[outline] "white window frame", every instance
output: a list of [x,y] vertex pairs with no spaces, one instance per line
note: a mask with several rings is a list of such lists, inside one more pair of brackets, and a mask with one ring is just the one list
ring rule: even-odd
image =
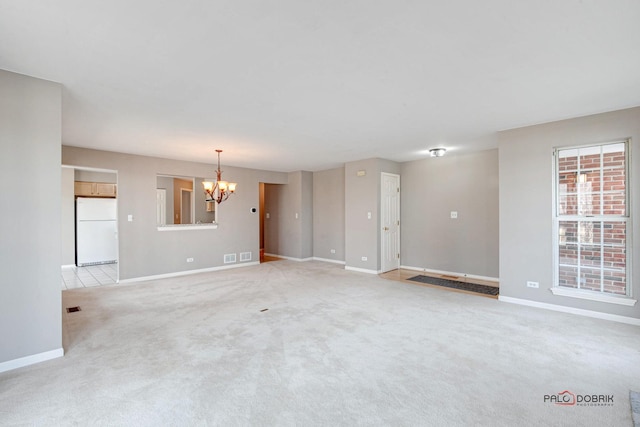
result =
[[[637,301],[632,298],[631,263],[632,259],[632,233],[633,229],[632,222],[630,192],[629,187],[631,182],[630,173],[631,158],[630,146],[630,139],[626,139],[601,143],[556,147],[553,152],[553,211],[552,215],[553,229],[553,267],[554,274],[551,292],[555,295],[629,306],[633,306]],[[625,265],[625,287],[626,295],[618,295],[601,291],[596,291],[585,289],[565,287],[559,285],[560,268],[559,245],[559,225],[561,221],[578,221],[586,219],[592,221],[620,221],[625,223],[626,232],[625,237],[625,252],[626,256]],[[560,216],[558,212],[559,194],[559,159],[558,152],[564,150],[597,147],[625,143],[625,215],[616,216],[612,215],[600,215],[586,216],[577,214]],[[603,200],[601,198],[601,207]]]

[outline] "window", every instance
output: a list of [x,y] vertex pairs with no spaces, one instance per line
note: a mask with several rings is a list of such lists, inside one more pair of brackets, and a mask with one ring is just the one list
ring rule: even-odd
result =
[[601,145],[556,149],[555,195],[556,271],[556,282],[553,291],[558,294],[572,295],[561,290],[579,290],[611,296],[630,296],[627,265],[630,229],[628,199],[628,155],[627,140]]

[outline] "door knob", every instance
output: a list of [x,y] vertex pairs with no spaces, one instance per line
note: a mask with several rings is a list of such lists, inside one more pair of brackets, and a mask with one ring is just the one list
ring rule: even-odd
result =
[[384,227],[384,231],[389,231],[389,228],[388,227]]

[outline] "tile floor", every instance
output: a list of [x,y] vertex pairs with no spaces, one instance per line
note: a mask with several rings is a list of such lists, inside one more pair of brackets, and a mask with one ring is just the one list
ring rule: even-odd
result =
[[91,287],[111,284],[115,284],[117,280],[117,263],[112,263],[82,267],[62,268],[61,272],[62,280],[62,290],[86,287]]

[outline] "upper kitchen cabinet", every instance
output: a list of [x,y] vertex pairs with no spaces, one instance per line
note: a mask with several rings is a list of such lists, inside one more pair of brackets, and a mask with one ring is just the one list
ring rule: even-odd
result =
[[117,184],[111,183],[95,182],[75,181],[74,187],[75,189],[75,196],[102,197],[108,197],[115,198],[117,191]]

